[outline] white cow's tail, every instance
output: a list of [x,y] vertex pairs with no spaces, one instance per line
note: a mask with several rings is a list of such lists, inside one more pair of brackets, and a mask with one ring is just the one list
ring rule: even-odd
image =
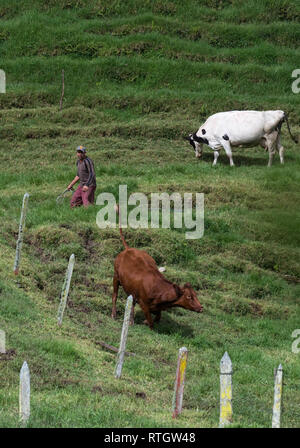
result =
[[284,114],[284,120],[287,124],[288,131],[290,135],[290,136],[295,143],[299,143],[298,139],[292,135],[289,124],[288,120],[288,116],[285,112]]

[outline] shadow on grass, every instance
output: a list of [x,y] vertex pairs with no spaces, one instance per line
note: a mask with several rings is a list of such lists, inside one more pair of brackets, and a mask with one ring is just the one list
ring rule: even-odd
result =
[[[159,334],[172,335],[179,334],[183,337],[193,337],[194,335],[193,329],[189,326],[181,323],[178,327],[178,323],[173,319],[171,314],[166,311],[162,311],[160,323],[154,322],[153,331]],[[135,313],[134,325],[145,325],[144,322],[145,318],[144,314],[140,311]],[[156,317],[153,315],[151,316],[154,318]]]
[[[238,166],[244,165],[249,166],[256,165],[263,166],[267,166],[268,162],[268,154],[265,155],[265,157],[252,157],[236,154],[233,151],[233,160],[235,165]],[[198,160],[201,164],[201,161],[207,162],[212,164],[214,159],[213,152],[208,152],[203,154],[202,158]],[[226,154],[219,153],[221,154],[218,158],[217,166],[221,164],[222,165],[229,165],[229,159]],[[276,163],[276,155],[275,155],[272,163]],[[279,162],[279,155],[278,160]]]

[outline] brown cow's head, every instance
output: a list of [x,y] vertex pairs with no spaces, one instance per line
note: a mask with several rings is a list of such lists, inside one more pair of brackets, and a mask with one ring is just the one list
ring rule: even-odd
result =
[[176,305],[186,309],[200,313],[201,312],[203,312],[203,307],[200,303],[195,292],[190,284],[191,283],[187,283],[182,287],[180,289],[181,294],[180,296],[176,303]]

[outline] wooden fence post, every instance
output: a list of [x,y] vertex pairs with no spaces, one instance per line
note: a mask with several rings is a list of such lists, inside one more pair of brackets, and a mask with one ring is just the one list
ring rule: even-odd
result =
[[13,270],[14,270],[15,275],[18,275],[20,262],[21,252],[23,240],[23,232],[25,228],[25,222],[27,213],[29,194],[25,192],[23,199],[21,214],[19,226],[18,240],[17,241],[16,248],[16,252],[14,266]]
[[274,393],[273,415],[272,418],[272,428],[280,428],[280,419],[281,409],[282,387],[282,378],[283,372],[282,365],[280,364],[277,370],[275,378]]
[[220,365],[220,416],[219,427],[223,427],[230,424],[232,421],[232,363],[230,357],[226,351],[221,360]]
[[131,294],[127,299],[125,311],[124,315],[124,319],[122,329],[121,337],[119,349],[117,356],[117,360],[115,370],[115,378],[120,378],[121,376],[122,369],[124,360],[126,344],[128,331],[130,320],[130,316],[133,302],[133,298]]
[[20,373],[20,377],[19,400],[19,411],[20,421],[22,426],[26,426],[28,420],[30,416],[30,374],[28,366],[25,360],[21,369]]
[[2,330],[0,330],[0,353],[5,354],[6,352],[5,336],[5,332]]
[[75,259],[75,257],[73,253],[69,258],[69,262],[64,281],[62,289],[61,296],[60,304],[58,310],[58,325],[61,326],[62,324],[63,316],[67,301],[72,275]]
[[172,402],[173,413],[172,417],[175,418],[180,414],[182,410],[182,406],[184,386],[185,376],[187,361],[187,357],[188,351],[186,347],[179,348],[179,351],[177,365],[175,384],[174,388],[173,403]]

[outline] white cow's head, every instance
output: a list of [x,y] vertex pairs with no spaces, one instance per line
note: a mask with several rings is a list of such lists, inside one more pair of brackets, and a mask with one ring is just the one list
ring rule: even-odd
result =
[[195,154],[197,158],[201,158],[202,157],[203,149],[203,143],[207,143],[207,139],[203,139],[203,138],[197,136],[196,133],[191,134],[187,137],[186,138],[194,149],[195,150]]

